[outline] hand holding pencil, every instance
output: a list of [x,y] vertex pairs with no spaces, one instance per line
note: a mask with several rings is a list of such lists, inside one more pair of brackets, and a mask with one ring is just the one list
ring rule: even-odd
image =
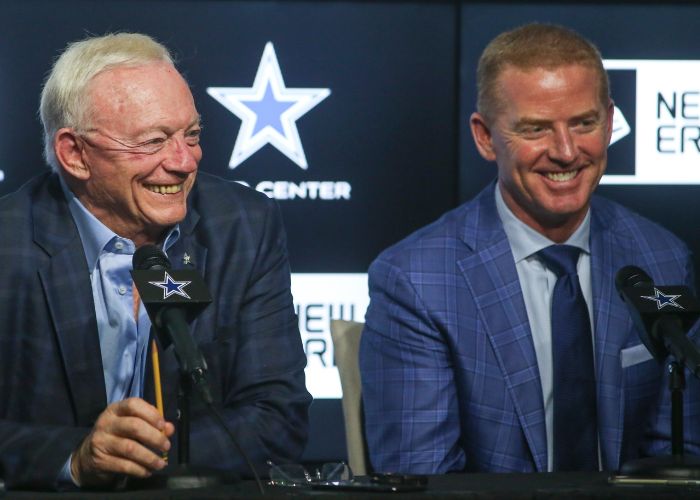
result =
[[158,452],[165,453],[171,448],[169,437],[173,435],[175,429],[173,424],[164,420],[157,408],[140,398],[130,398],[109,405],[99,416],[92,430],[72,455],[71,460],[71,474],[80,486],[98,486],[107,485],[114,481],[117,474],[126,474],[138,477],[149,477],[153,472],[164,468],[168,464]]

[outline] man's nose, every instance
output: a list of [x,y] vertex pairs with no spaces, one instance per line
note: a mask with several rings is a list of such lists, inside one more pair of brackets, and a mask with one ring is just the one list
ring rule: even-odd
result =
[[549,155],[552,160],[558,163],[566,165],[571,163],[577,158],[577,152],[573,137],[568,127],[561,127],[563,128],[556,129],[553,138],[553,142],[549,149]]
[[167,169],[184,173],[190,173],[197,169],[199,158],[197,154],[199,150],[199,146],[191,146],[186,142],[184,137],[172,136],[166,146],[166,155],[163,164]]

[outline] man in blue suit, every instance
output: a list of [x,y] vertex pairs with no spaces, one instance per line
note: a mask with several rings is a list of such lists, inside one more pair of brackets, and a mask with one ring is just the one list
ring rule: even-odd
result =
[[[532,24],[499,35],[486,48],[477,67],[478,109],[469,120],[479,154],[497,164],[497,180],[476,197],[382,253],[369,268],[370,301],[360,354],[366,434],[373,469],[409,473],[442,473],[450,471],[519,472],[565,470],[615,470],[627,460],[670,453],[670,400],[664,366],[654,361],[641,343],[627,310],[614,288],[615,273],[625,265],[636,265],[647,271],[656,283],[693,285],[690,255],[686,246],[669,232],[622,207],[592,194],[606,168],[606,150],[611,136],[613,108],[599,51],[582,37],[562,27]],[[551,246],[573,252],[573,270],[566,275],[575,279],[577,299],[585,311],[579,319],[560,317],[564,307],[550,305],[558,296],[559,271],[545,258]],[[685,396],[686,451],[697,454],[700,449],[700,387],[695,377],[689,378]],[[558,350],[559,340],[569,330],[587,329],[579,349]],[[589,373],[573,380],[591,381],[560,390],[568,364],[582,365]],[[575,465],[580,456],[568,457],[565,443],[589,452],[586,465]],[[571,415],[568,422],[556,412]]]
[[[52,169],[0,201],[0,257],[5,263],[0,270],[0,476],[9,487],[54,487],[63,483],[94,487],[111,486],[124,476],[146,477],[167,465],[161,454],[170,451],[175,462],[174,427],[179,376],[172,345],[160,353],[166,417],[155,408],[149,351],[150,322],[129,275],[134,249],[152,243],[164,249],[175,268],[185,267],[202,273],[214,300],[195,322],[192,333],[207,362],[214,401],[232,432],[258,469],[269,459],[278,462],[297,460],[306,442],[309,398],[304,379],[305,361],[292,302],[285,236],[276,204],[263,195],[234,183],[196,172],[202,153],[199,143],[200,119],[187,83],[177,71],[166,48],[143,34],[116,34],[72,43],[56,62],[43,88],[40,112],[45,132],[45,154]],[[248,475],[244,461],[214,419],[196,402],[192,408],[191,463]]]

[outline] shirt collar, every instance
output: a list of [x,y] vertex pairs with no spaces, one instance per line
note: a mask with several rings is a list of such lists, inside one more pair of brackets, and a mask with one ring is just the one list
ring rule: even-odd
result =
[[[495,196],[497,212],[503,224],[516,264],[541,250],[556,243],[552,241],[523,222],[514,215],[503,199],[499,185],[497,182],[495,188]],[[579,248],[585,253],[590,254],[590,245],[589,241],[590,231],[590,208],[583,221],[570,237],[564,244],[570,245]]]
[[[68,202],[68,206],[79,233],[90,272],[95,270],[99,257],[103,250],[111,250],[114,245],[113,241],[120,240],[128,245],[121,253],[133,254],[135,250],[133,242],[116,234],[92,214],[78,199],[66,184],[63,178],[59,175],[60,183],[64,194]],[[170,229],[165,238],[163,248],[165,252],[179,239],[180,234],[179,223]]]

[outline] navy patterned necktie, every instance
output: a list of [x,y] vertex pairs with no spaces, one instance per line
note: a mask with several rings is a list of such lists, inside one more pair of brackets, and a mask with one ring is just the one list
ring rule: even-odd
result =
[[596,390],[591,329],[589,315],[577,274],[577,265],[580,249],[567,245],[553,245],[538,252],[538,256],[558,278],[552,294],[551,323],[553,374],[553,467],[554,471],[587,470],[598,471],[598,455]]

